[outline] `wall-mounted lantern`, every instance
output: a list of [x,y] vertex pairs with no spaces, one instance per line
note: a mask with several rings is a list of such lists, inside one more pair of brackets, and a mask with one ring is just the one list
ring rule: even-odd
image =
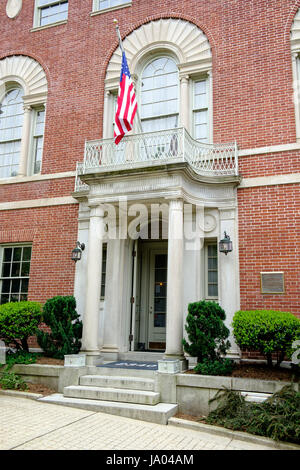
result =
[[81,260],[82,252],[85,248],[85,244],[78,241],[77,240],[76,247],[72,250],[72,254],[71,259],[76,262],[80,260]]
[[226,256],[227,254],[227,253],[232,251],[233,249],[233,245],[229,235],[228,236],[225,230],[224,233],[224,237],[219,243],[219,251],[223,253],[225,253]]

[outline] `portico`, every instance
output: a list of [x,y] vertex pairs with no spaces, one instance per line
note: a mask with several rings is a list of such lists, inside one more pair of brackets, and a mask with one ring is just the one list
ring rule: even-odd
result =
[[[117,360],[123,355],[139,351],[164,353],[163,357],[184,359],[182,344],[188,303],[213,296],[208,291],[208,260],[215,260],[216,292],[213,300],[220,302],[227,312],[227,322],[230,326],[232,315],[239,307],[237,235],[236,189],[239,179],[236,175],[201,176],[188,162],[174,159],[170,162],[134,165],[131,159],[125,169],[120,164],[118,169],[100,167],[86,168],[80,176],[81,182],[74,194],[80,203],[78,239],[87,245],[81,261],[76,266],[75,292],[78,308],[83,318],[83,349],[90,363],[100,359]],[[227,256],[218,255],[215,248],[225,229],[229,233],[237,251]],[[106,250],[105,297],[100,298],[103,246]],[[207,254],[210,246],[214,251],[213,257]],[[227,279],[230,279],[231,290],[229,294]],[[233,346],[232,353],[236,354],[238,349]]]

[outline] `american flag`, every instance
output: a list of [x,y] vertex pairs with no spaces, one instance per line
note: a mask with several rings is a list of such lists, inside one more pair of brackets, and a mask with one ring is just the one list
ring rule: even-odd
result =
[[127,62],[124,50],[122,53],[122,65],[121,69],[119,90],[117,104],[117,109],[115,117],[114,134],[115,144],[118,144],[127,132],[131,130],[133,126],[133,122],[137,109],[137,102],[136,97]]

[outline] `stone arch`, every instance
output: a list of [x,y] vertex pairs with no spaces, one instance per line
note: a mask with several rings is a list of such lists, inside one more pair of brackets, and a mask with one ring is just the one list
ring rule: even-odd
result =
[[[169,49],[173,54],[177,56],[180,70],[184,73],[190,73],[194,70],[208,70],[212,64],[212,57],[211,48],[207,36],[195,25],[187,21],[173,18],[161,19],[144,24],[132,32],[124,39],[123,43],[128,63],[132,74],[137,73],[137,69],[141,58],[149,52]],[[108,65],[106,75],[106,84],[113,86],[118,84],[121,65],[121,54],[119,46],[113,54]]]
[[28,56],[14,55],[3,58],[0,62],[0,85],[10,81],[19,83],[24,89],[25,95],[47,95],[48,88],[46,75],[41,65],[35,60]]

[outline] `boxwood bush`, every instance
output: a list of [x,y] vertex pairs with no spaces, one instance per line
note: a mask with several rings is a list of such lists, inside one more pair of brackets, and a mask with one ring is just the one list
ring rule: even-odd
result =
[[282,362],[285,356],[290,354],[293,341],[300,339],[300,320],[291,313],[271,310],[254,310],[252,311],[239,311],[235,313],[233,320],[233,333],[238,346],[243,349],[258,351],[266,357],[269,367],[273,367],[272,358],[273,353],[277,355],[277,367]]
[[194,369],[196,373],[200,373],[204,375],[226,375],[232,372],[233,362],[228,359],[223,359],[230,346],[229,338],[229,330],[224,323],[226,317],[225,312],[216,302],[202,300],[198,302],[190,303],[188,307],[188,313],[185,328],[187,332],[189,341],[183,340],[184,350],[193,357],[197,357],[197,365]]
[[0,305],[0,339],[8,345],[10,344],[15,346],[18,350],[21,349],[28,352],[28,342],[27,344],[28,337],[33,336],[37,333],[38,327],[41,321],[41,306],[38,302],[24,301],[19,302],[12,302]]
[[50,333],[39,330],[37,333],[37,339],[46,356],[53,357],[57,359],[63,359],[65,354],[75,354],[79,352],[81,346],[82,328],[82,323],[80,320],[76,310],[76,299],[72,296],[56,296],[47,300],[43,308],[43,322],[50,327],[51,331]]

